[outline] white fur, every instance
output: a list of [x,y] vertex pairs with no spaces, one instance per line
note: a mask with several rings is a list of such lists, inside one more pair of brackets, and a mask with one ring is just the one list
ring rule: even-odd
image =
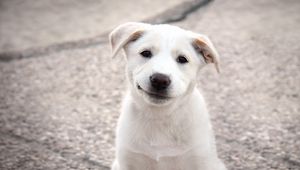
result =
[[[140,23],[127,23],[118,27],[111,33],[110,38],[114,55],[121,49],[124,48],[127,60],[127,65],[126,69],[128,84],[128,90],[123,102],[121,115],[118,122],[116,140],[116,157],[111,170],[225,170],[225,167],[218,157],[216,152],[213,132],[209,117],[203,97],[196,88],[196,80],[199,70],[210,60],[205,60],[204,55],[211,58],[217,68],[218,60],[218,56],[212,44],[207,37],[184,30],[174,26],[166,25],[152,25]],[[147,95],[151,88],[151,84],[148,78],[154,73],[161,73],[169,76],[171,80],[171,84],[168,90],[169,99],[158,99]],[[144,58],[139,53],[146,49],[151,50],[154,55],[150,58]],[[196,39],[200,40],[204,43],[204,47],[199,47],[198,52],[191,43]],[[183,55],[188,59],[188,63],[182,64],[176,62],[177,55]],[[131,36],[137,31],[140,35],[133,40]]]

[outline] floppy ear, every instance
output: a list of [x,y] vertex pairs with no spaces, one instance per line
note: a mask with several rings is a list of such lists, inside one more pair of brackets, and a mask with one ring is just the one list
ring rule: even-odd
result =
[[214,64],[216,69],[219,74],[220,72],[219,61],[219,57],[218,53],[212,43],[208,37],[200,34],[194,34],[193,43],[192,41],[193,46],[198,53],[202,54],[206,63],[212,63]]
[[142,35],[146,28],[150,26],[149,24],[140,23],[134,22],[129,22],[119,26],[112,31],[109,36],[109,40],[111,45],[112,51],[112,57],[115,57],[120,50],[126,45],[130,42],[133,41],[137,40]]

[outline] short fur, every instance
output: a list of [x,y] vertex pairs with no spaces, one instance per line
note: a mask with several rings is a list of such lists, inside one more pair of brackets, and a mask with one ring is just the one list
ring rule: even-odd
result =
[[[119,26],[109,35],[114,57],[122,49],[124,49],[127,61],[126,72],[128,84],[128,89],[123,102],[121,114],[118,122],[116,138],[116,157],[111,170],[226,170],[225,166],[219,159],[217,155],[212,127],[204,99],[196,87],[196,82],[199,71],[202,67],[208,63],[213,63],[219,72],[219,59],[218,54],[211,42],[206,36],[181,29],[177,27],[169,25],[152,25],[148,24],[131,22]],[[150,95],[151,91],[151,84],[149,77],[155,73],[166,75],[170,78],[171,83],[167,90],[167,98],[157,98]],[[153,55],[151,58],[142,57],[140,53],[144,50],[150,50]],[[187,58],[188,63],[177,63],[177,57],[181,55]]]

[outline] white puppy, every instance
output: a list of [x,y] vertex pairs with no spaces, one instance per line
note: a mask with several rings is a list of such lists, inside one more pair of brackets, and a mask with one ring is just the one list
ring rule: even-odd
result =
[[116,141],[116,158],[112,166],[112,170],[226,170],[225,166],[218,158],[215,146],[214,136],[209,117],[203,97],[196,88],[197,76],[201,68],[208,63],[213,63],[219,72],[219,60],[218,55],[210,40],[205,36],[181,29],[175,26],[165,25],[153,25],[141,23],[126,23],[116,28],[110,35],[110,41],[114,56],[123,48],[126,54],[127,64],[126,71],[128,83],[128,91],[124,100],[121,115],[118,122]]

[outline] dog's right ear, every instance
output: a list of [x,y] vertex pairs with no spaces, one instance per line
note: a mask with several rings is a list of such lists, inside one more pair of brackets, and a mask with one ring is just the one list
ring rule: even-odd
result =
[[115,57],[122,48],[129,43],[136,40],[141,37],[141,36],[147,28],[147,27],[151,26],[149,24],[133,22],[129,22],[119,26],[112,31],[109,36],[109,40],[111,45],[112,51],[112,57]]

